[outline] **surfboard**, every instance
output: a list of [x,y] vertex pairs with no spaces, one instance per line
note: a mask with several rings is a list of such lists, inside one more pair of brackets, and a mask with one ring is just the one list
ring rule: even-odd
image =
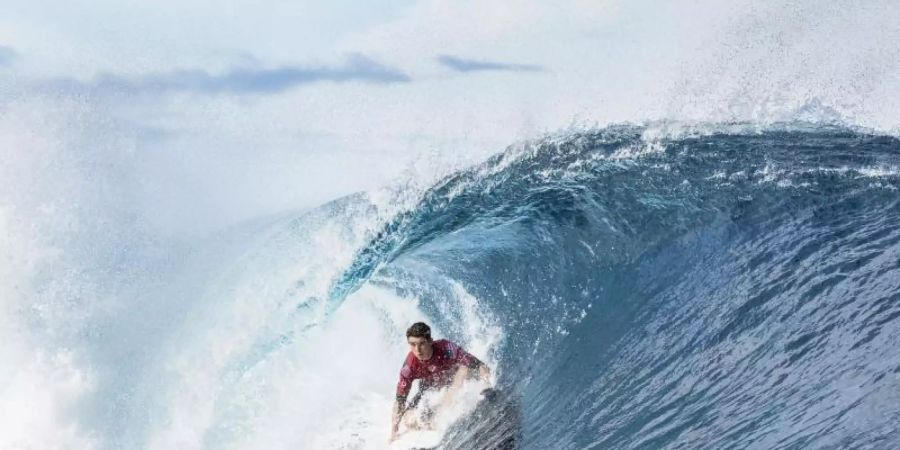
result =
[[389,448],[392,450],[431,450],[438,446],[442,438],[441,432],[428,430],[412,430],[402,433],[396,440],[392,442]]
[[[513,433],[505,428],[518,427],[518,421],[510,421],[510,414],[508,410],[512,404],[500,390],[489,388],[481,391],[479,401],[474,409],[454,423],[452,427],[467,429],[471,435],[465,438],[478,442],[479,440],[494,441],[498,444],[498,449],[506,450],[516,449]],[[390,450],[433,450],[447,443],[443,441],[448,430],[446,428],[440,431],[432,430],[406,430],[389,446]]]

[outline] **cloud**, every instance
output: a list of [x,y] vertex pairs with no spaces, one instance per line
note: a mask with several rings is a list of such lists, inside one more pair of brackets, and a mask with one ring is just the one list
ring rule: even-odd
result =
[[18,53],[10,47],[0,45],[0,67],[11,65],[18,57]]
[[90,82],[83,82],[70,79],[60,79],[50,83],[56,87],[64,87],[139,94],[145,93],[186,92],[205,94],[272,94],[279,93],[300,85],[322,82],[349,82],[354,81],[379,84],[402,83],[411,81],[410,77],[402,71],[383,65],[363,55],[352,55],[345,63],[335,66],[287,66],[273,69],[245,68],[236,69],[220,74],[212,74],[204,70],[186,70],[137,76],[127,76],[111,74],[102,74]]
[[535,72],[544,71],[543,67],[536,65],[507,63],[490,61],[466,59],[448,55],[442,55],[437,58],[438,62],[454,71],[463,73],[483,71],[504,71],[527,72]]

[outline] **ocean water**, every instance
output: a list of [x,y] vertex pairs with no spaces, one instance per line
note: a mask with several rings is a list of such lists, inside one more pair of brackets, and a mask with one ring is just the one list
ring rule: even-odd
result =
[[[421,188],[393,187],[340,198],[317,208],[267,217],[158,250],[148,232],[127,227],[103,237],[115,245],[96,247],[100,224],[55,222],[54,227],[79,226],[84,246],[20,237],[53,234],[12,220],[0,223],[9,238],[1,243],[17,257],[4,267],[4,295],[34,300],[13,304],[3,328],[5,360],[21,363],[0,373],[6,387],[0,405],[19,405],[21,412],[4,411],[2,441],[11,447],[96,448],[386,449],[393,390],[406,349],[402,331],[415,320],[429,321],[436,335],[456,341],[494,368],[495,385],[503,392],[502,408],[471,421],[472,402],[443,425],[440,449],[488,449],[513,440],[520,449],[831,448],[889,449],[900,443],[900,139],[836,125],[797,122],[768,124],[624,125],[564,132],[512,146],[484,162],[455,172]],[[32,267],[48,268],[23,278],[19,272]]]

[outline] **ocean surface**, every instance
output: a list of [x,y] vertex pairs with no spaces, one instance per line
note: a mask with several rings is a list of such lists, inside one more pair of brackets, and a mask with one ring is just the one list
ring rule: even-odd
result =
[[[75,420],[96,448],[386,449],[395,384],[406,350],[403,331],[415,320],[431,323],[435,336],[455,341],[492,366],[503,405],[474,421],[468,408],[446,423],[440,449],[490,449],[512,440],[519,449],[886,449],[900,448],[900,139],[829,124],[783,123],[779,124],[625,125],[563,132],[510,147],[482,163],[451,174],[424,188],[393,187],[338,199],[317,208],[258,219],[155,257],[156,267],[136,283],[119,280],[134,300],[125,320],[114,311],[92,315],[78,337],[94,371]],[[101,258],[128,260],[128,248]]]

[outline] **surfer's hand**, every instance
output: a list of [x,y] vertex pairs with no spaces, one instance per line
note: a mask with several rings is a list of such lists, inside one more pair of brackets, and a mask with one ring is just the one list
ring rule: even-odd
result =
[[496,397],[497,396],[497,392],[495,389],[491,388],[487,388],[483,390],[482,390],[480,394],[485,399],[489,401],[493,401]]

